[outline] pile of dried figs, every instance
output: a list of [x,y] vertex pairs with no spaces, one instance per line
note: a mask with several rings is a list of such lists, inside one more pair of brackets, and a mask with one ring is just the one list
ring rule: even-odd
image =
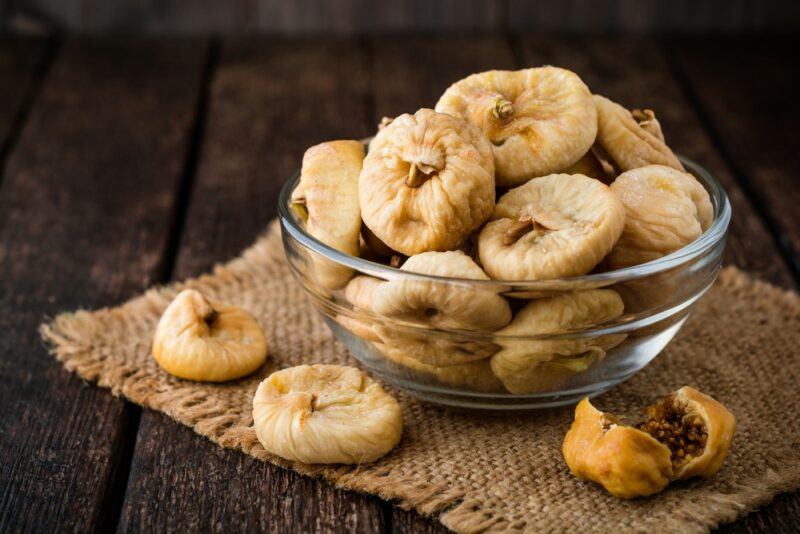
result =
[[[402,271],[462,279],[517,281],[554,280],[628,267],[657,259],[693,242],[712,224],[713,208],[707,191],[684,167],[665,142],[660,124],[652,110],[629,110],[591,91],[574,72],[550,66],[513,71],[490,71],[472,75],[449,86],[434,108],[383,120],[367,151],[359,140],[330,141],[308,149],[304,157],[300,180],[292,196],[292,206],[312,236],[339,251],[396,267]],[[586,370],[624,340],[624,334],[581,340],[513,341],[517,338],[570,332],[615,319],[623,314],[624,302],[614,289],[600,289],[550,295],[511,306],[505,297],[478,284],[455,284],[402,278],[383,280],[362,275],[321,256],[311,255],[309,274],[325,291],[342,289],[350,306],[376,319],[366,320],[355,315],[340,315],[336,321],[358,337],[373,344],[388,361],[419,378],[476,391],[523,394],[558,389],[573,375]],[[496,334],[494,341],[466,340],[446,334],[453,330]]]

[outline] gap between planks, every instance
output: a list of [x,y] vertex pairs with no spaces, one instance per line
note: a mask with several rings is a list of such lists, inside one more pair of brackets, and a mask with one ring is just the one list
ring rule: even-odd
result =
[[[168,283],[172,278],[173,272],[188,209],[204,138],[209,105],[210,86],[219,60],[220,44],[218,37],[212,37],[208,43],[200,82],[201,86],[194,112],[194,118],[190,129],[189,140],[182,171],[175,197],[174,213],[160,264],[156,269],[155,284]],[[142,415],[142,407],[126,401],[123,425],[125,431],[118,447],[119,456],[112,475],[113,485],[105,499],[106,509],[110,511],[101,521],[97,531],[109,532],[118,530],[121,515],[127,492],[131,466],[136,448],[138,432]]]

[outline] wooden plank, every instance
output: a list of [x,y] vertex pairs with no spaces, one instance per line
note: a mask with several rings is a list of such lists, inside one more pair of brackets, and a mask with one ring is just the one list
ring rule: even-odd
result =
[[664,127],[668,142],[677,152],[693,159],[709,170],[725,187],[735,211],[728,240],[726,261],[749,271],[762,278],[786,287],[792,287],[794,283],[785,265],[779,261],[778,249],[750,200],[718,153],[691,105],[683,94],[658,46],[649,39],[560,39],[525,38],[521,44],[523,60],[529,65],[552,64],[572,69],[579,74],[594,92],[604,94],[628,107],[647,107],[655,110]]
[[[434,107],[439,97],[450,84],[472,73],[493,68],[500,69],[513,69],[516,62],[505,40],[494,38],[397,38],[376,40],[373,45],[373,59],[375,94],[375,114],[373,118],[376,123],[382,116],[395,116],[402,113],[413,113],[421,107]],[[448,531],[438,521],[423,517],[413,512],[407,512],[395,507],[392,511],[392,530],[396,533],[440,533]]]
[[791,261],[796,275],[800,276],[800,191],[797,185],[800,172],[800,161],[794,155],[800,152],[800,136],[796,135],[796,123],[800,115],[800,101],[797,97],[797,88],[800,84],[800,60],[794,52],[800,42],[796,39],[749,39],[685,40],[675,43],[672,54],[688,84],[690,93],[704,111],[709,127],[763,215],[769,221],[784,247],[784,254]]
[[134,294],[156,279],[168,235],[204,49],[200,43],[71,41],[60,52],[7,165],[0,193],[0,420],[0,531],[83,531],[113,527],[114,518],[102,513],[114,507],[115,477],[124,482],[124,451],[127,426],[136,420],[137,412],[106,392],[83,383],[48,355],[37,334],[38,323],[59,311],[111,304]]
[[[792,155],[800,152],[800,139],[794,133],[794,125],[800,114],[800,104],[796,97],[796,88],[800,82],[800,60],[785,47],[796,47],[797,39],[748,39],[685,40],[668,44],[668,50],[712,134],[734,169],[743,186],[779,242],[784,259],[789,263],[796,281],[800,282],[800,214],[796,208],[800,203],[800,189],[797,184],[800,163]],[[779,496],[773,504],[724,529],[731,532],[778,532],[795,530],[800,523],[800,492]],[[785,263],[775,254],[772,258],[775,263]]]
[[[275,214],[278,189],[298,167],[306,147],[331,138],[362,138],[371,128],[367,112],[367,77],[363,53],[354,42],[331,41],[301,42],[249,41],[225,47],[212,86],[206,135],[173,277],[182,278],[205,272],[214,262],[227,260],[253,241]],[[278,532],[380,532],[384,517],[377,498],[334,489],[330,485],[263,463],[238,452],[225,450],[161,415],[150,411],[143,414],[120,526],[122,531],[221,531],[228,530]]]
[[[529,64],[552,64],[569,68],[579,73],[594,92],[602,93],[630,107],[652,107],[660,119],[669,143],[676,151],[689,157],[702,164],[720,180],[731,198],[735,211],[728,242],[727,261],[756,274],[760,277],[785,287],[797,287],[773,240],[751,201],[717,151],[692,107],[683,94],[678,83],[670,73],[666,60],[656,45],[651,40],[611,39],[560,39],[525,38],[521,45],[523,59]],[[758,531],[760,525],[768,525],[767,531],[777,531],[787,523],[781,518],[784,510],[797,510],[800,492],[781,497],[781,505],[746,517],[733,525],[724,527],[735,531]]]
[[28,104],[36,85],[36,74],[45,57],[46,47],[46,41],[5,36],[0,38],[0,96],[0,154],[0,170],[7,155],[14,137],[20,127]]

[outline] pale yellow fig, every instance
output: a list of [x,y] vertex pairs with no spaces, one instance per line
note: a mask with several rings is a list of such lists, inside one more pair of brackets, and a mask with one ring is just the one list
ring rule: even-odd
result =
[[261,327],[251,315],[241,308],[207,300],[198,290],[186,289],[179,293],[166,309],[157,326],[152,347],[153,356],[160,366],[169,373],[179,378],[198,381],[218,382],[236,379],[249,374],[259,368],[267,358],[267,342]]
[[558,174],[569,174],[567,175],[579,174],[607,183],[607,176],[604,167],[602,163],[593,150],[589,150],[576,162],[565,169],[558,172]]
[[[377,327],[378,334],[386,344],[403,351],[405,355],[425,363],[440,366],[453,365],[488,357],[497,349],[493,343],[475,341],[462,335],[435,330],[465,330],[477,332],[491,332],[503,327],[511,320],[511,311],[508,303],[495,288],[485,288],[470,284],[460,284],[456,282],[407,279],[396,279],[382,283],[373,295],[372,309],[380,316],[390,319]],[[423,253],[410,257],[399,270],[442,277],[486,280],[490,279],[473,260],[461,251]]]
[[361,464],[375,461],[393,449],[401,439],[403,422],[402,411],[397,401],[374,380],[356,368],[336,365],[302,365],[275,372],[260,384],[253,400],[253,424],[258,440],[267,451],[284,459],[309,464]]
[[670,149],[658,135],[660,131],[660,124],[657,132],[655,128],[656,122],[641,126],[630,112],[620,105],[600,95],[594,95],[594,101],[596,105],[598,125],[597,136],[597,143],[604,149],[618,169],[625,171],[653,164],[665,165],[680,170],[684,170],[683,166]]
[[564,69],[548,66],[517,71],[490,71],[472,75],[455,83],[445,91],[436,106],[437,111],[461,117],[480,128],[491,141],[496,165],[496,181],[499,186],[512,186],[521,184],[532,178],[561,171],[578,161],[592,146],[597,132],[597,115],[590,91],[576,74]]
[[392,249],[406,255],[429,251],[443,251],[458,248],[491,214],[495,201],[494,166],[490,143],[479,130],[461,119],[422,108],[413,115],[407,114],[399,116],[377,134],[366,157],[359,181],[359,199],[363,220],[375,236]]
[[491,359],[492,371],[499,377],[510,392],[520,394],[539,392],[559,388],[575,374],[586,371],[596,362],[603,358],[607,351],[623,342],[626,335],[614,334],[564,339],[530,339],[536,336],[555,335],[581,331],[601,325],[621,316],[624,307],[622,300],[615,291],[608,289],[595,289],[568,293],[531,301],[517,313],[510,324],[497,332],[497,341],[502,347]]
[[[303,159],[300,182],[292,195],[292,206],[305,222],[308,233],[327,245],[347,254],[358,256],[361,219],[358,198],[358,180],[364,157],[364,146],[360,141],[342,140],[322,143],[307,149]],[[320,257],[312,257],[314,278],[325,288],[336,289],[343,287],[353,273],[350,269]]]
[[388,345],[375,343],[376,348],[398,372],[413,380],[422,380],[446,386],[466,389],[478,392],[503,392],[503,384],[492,372],[488,359],[484,359],[446,366],[437,366],[424,363],[414,358],[407,356],[405,351]]
[[341,314],[337,315],[337,321],[345,328],[363,340],[378,342],[382,341],[375,329],[376,324],[371,314],[374,312],[373,305],[376,290],[386,282],[373,277],[363,275],[352,278],[345,289],[345,297],[355,308],[352,316]]
[[582,175],[551,175],[534,179],[523,185],[507,192],[498,202],[491,220],[481,231],[478,242],[480,260],[486,273],[495,279],[512,280],[542,280],[586,274],[601,261],[612,248],[621,234],[625,221],[625,213],[622,204],[605,184]]
[[611,189],[624,205],[626,213],[625,227],[619,240],[609,255],[607,261],[610,268],[616,269],[639,264],[660,258],[687,245],[699,237],[711,224],[713,217],[713,208],[708,193],[694,177],[684,172],[660,165],[651,165],[622,173],[611,185]]

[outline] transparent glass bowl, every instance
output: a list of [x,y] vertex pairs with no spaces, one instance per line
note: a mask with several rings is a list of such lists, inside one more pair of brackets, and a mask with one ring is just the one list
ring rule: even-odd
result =
[[[714,209],[714,221],[708,230],[693,243],[661,259],[621,270],[562,279],[530,282],[458,279],[416,274],[338,252],[310,236],[290,206],[291,193],[300,181],[297,174],[284,185],[279,198],[279,213],[284,247],[292,271],[334,333],[369,372],[423,400],[443,405],[482,409],[534,409],[571,404],[583,397],[599,394],[631,377],[655,358],[684,324],[693,306],[714,282],[721,264],[732,209],[722,186],[707,172],[692,161],[682,158],[684,165],[708,190]],[[420,309],[418,314],[376,313],[369,303],[354,304],[346,299],[344,286],[350,277],[364,275],[395,286],[395,292],[409,290],[446,303],[454,299],[477,302],[493,293],[507,299],[515,313],[530,300],[592,289],[612,289],[618,293],[626,306],[621,316],[607,322],[557,335],[521,336],[499,335],[492,331],[430,327],[425,314],[437,312],[435,305]],[[530,365],[515,373],[515,394],[510,392],[492,370],[491,358],[498,350],[512,348],[517,352],[542,352],[541,346],[550,347],[554,359],[530,358]]]

